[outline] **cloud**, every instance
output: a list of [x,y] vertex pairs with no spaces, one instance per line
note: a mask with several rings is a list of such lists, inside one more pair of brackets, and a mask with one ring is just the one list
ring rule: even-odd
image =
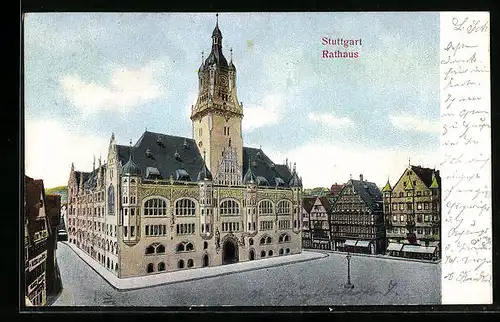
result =
[[77,107],[81,108],[84,112],[91,113],[103,110],[111,110],[121,112],[127,112],[131,107],[152,101],[161,96],[164,92],[159,83],[155,78],[155,74],[163,74],[167,67],[159,62],[152,62],[147,65],[136,70],[132,70],[125,68],[115,69],[110,77],[108,85],[103,85],[92,82],[83,81],[78,75],[66,75],[60,78],[60,84],[68,99]]
[[333,128],[350,127],[354,125],[353,121],[350,119],[346,117],[338,117],[336,116],[332,113],[324,112],[326,113],[310,112],[308,115],[309,120],[310,120],[317,123],[324,124],[328,126]]
[[242,126],[244,131],[249,132],[255,129],[271,125],[278,123],[280,119],[283,112],[284,104],[284,97],[280,94],[271,94],[265,96],[262,101],[262,104],[258,105],[252,104],[243,107],[244,116]]
[[365,180],[372,182],[381,187],[390,179],[391,184],[395,184],[408,164],[408,158],[411,158],[411,164],[432,168],[439,164],[439,154],[431,151],[418,151],[386,149],[367,149],[362,147],[348,146],[342,146],[332,142],[312,142],[286,152],[278,152],[269,147],[263,149],[275,163],[281,163],[287,158],[292,165],[295,161],[298,173],[303,179],[304,188],[322,187],[329,187],[335,183],[342,184],[349,180],[350,176],[354,179],[359,179],[359,175],[363,174]]
[[389,118],[390,121],[393,126],[400,130],[412,131],[425,132],[433,133],[440,132],[440,121],[431,121],[412,116],[398,116],[390,115]]
[[75,168],[80,171],[92,171],[93,161],[92,155],[96,155],[96,166],[101,155],[103,163],[107,158],[108,144],[108,140],[100,138],[96,136],[83,136],[71,131],[71,127],[64,126],[63,124],[52,120],[26,120],[25,125],[25,174],[33,178],[43,179],[45,187],[53,187],[61,185],[66,185],[69,177],[71,163],[74,162]]

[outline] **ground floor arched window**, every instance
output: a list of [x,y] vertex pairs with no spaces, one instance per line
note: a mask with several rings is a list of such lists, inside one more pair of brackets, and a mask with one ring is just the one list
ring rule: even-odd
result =
[[250,250],[249,253],[249,260],[253,260],[255,259],[255,255],[254,250]]
[[283,255],[284,251],[282,248],[280,249],[279,250],[279,255]]
[[164,271],[165,269],[165,264],[164,262],[160,262],[159,264],[158,262],[158,271]]
[[182,269],[183,267],[184,269],[184,259],[183,261],[182,259],[178,261],[178,268]]
[[265,257],[266,255],[266,253],[263,249],[261,252],[261,257]]
[[189,259],[187,262],[187,267],[191,268],[192,267],[194,266],[194,262],[193,259]]
[[147,272],[150,273],[154,272],[154,265],[151,263],[150,262],[147,266]]
[[269,249],[268,256],[273,256],[273,252],[274,251],[270,250]]

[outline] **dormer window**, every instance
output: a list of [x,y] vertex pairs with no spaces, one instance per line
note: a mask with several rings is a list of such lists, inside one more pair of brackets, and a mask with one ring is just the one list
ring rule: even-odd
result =
[[178,161],[182,161],[181,155],[176,151],[174,155],[175,159]]
[[146,170],[146,178],[149,179],[161,179],[162,177],[158,169],[154,167],[147,167]]
[[153,157],[153,155],[150,149],[148,148],[145,153],[147,157],[152,159]]
[[162,147],[165,147],[161,137],[159,135],[156,141],[157,144]]
[[40,199],[39,206],[41,209],[44,205],[43,199]]
[[176,180],[179,181],[191,181],[189,174],[185,169],[179,169],[177,170],[176,171]]

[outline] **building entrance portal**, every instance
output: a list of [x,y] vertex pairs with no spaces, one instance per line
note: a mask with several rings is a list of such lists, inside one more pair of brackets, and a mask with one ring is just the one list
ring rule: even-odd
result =
[[222,262],[224,264],[230,264],[238,262],[238,249],[236,244],[232,239],[228,239],[223,243]]

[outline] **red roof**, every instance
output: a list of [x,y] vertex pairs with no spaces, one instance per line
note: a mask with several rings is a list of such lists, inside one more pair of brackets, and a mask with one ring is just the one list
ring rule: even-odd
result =
[[343,186],[344,185],[333,184],[330,189],[330,194],[331,196],[335,196],[339,194]]

